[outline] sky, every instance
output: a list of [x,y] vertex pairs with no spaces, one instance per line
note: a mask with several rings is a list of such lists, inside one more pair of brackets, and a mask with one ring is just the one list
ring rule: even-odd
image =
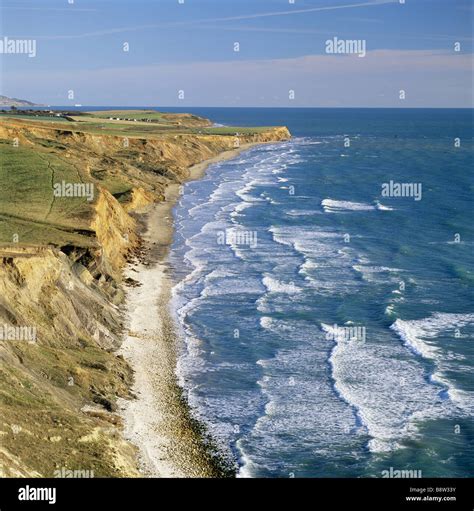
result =
[[[333,107],[472,107],[472,58],[473,0],[1,0],[0,48],[8,40],[27,40],[35,44],[35,56],[22,53],[0,53],[1,78],[0,93],[49,105],[126,106]],[[327,53],[328,42],[339,40],[341,53]],[[345,41],[358,41],[360,54],[351,52]]]

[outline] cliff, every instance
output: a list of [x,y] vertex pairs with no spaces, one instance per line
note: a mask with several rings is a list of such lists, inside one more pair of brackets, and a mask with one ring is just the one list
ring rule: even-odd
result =
[[[124,296],[123,267],[140,252],[137,209],[163,198],[166,185],[184,182],[189,176],[189,166],[212,157],[239,144],[285,140],[290,136],[287,128],[269,128],[237,135],[181,132],[121,136],[84,129],[77,123],[47,123],[2,119],[0,123],[0,144],[3,156],[0,178],[0,329],[3,336],[0,340],[0,477],[26,476],[53,477],[56,470],[92,470],[96,477],[138,476],[134,448],[121,438],[121,419],[116,413],[116,398],[129,396],[133,374],[124,359],[116,355],[123,331],[121,308]],[[93,184],[94,198],[55,196],[51,188],[58,182]],[[8,337],[7,332],[30,332],[29,338]]]

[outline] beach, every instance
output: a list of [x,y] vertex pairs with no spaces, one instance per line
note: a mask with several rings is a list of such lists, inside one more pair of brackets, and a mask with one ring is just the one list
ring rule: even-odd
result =
[[[180,184],[172,184],[166,189],[165,200],[139,212],[143,227],[144,256],[127,267],[125,276],[132,284],[128,287],[125,312],[128,328],[119,352],[134,370],[134,381],[132,392],[136,398],[131,400],[120,399],[118,404],[124,421],[124,436],[137,447],[140,471],[146,477],[219,477],[232,475],[233,469],[223,465],[220,459],[212,454],[212,446],[207,442],[201,426],[191,416],[175,374],[179,341],[169,307],[172,287],[166,260],[173,237],[173,225],[172,210],[179,196]],[[224,152],[217,156],[189,168],[189,180],[200,179],[210,164],[234,158],[257,144],[245,144],[237,149]]]

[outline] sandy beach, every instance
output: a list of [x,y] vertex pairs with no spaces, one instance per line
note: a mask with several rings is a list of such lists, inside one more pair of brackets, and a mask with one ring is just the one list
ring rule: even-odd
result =
[[[145,256],[142,261],[129,264],[125,276],[137,282],[128,288],[125,311],[128,329],[119,352],[130,364],[134,371],[133,400],[120,399],[119,406],[124,422],[124,436],[137,447],[140,470],[146,477],[218,477],[234,475],[218,461],[205,444],[201,426],[193,420],[185,403],[175,373],[177,358],[178,340],[169,307],[172,285],[169,275],[166,260],[173,234],[172,209],[179,196],[180,185],[172,185],[167,188],[165,201],[153,205],[140,214],[145,226],[142,236],[145,244]],[[233,158],[257,144],[246,144],[235,150],[228,151],[189,168],[189,180],[201,178],[210,164]]]

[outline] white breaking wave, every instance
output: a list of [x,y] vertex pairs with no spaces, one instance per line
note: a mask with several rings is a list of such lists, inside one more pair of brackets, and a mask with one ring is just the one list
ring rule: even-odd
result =
[[231,218],[234,219],[239,216],[241,216],[241,214],[244,210],[249,208],[252,207],[252,203],[246,202],[239,202],[234,208],[230,215]]
[[[327,377],[327,356],[332,344],[321,338],[319,330],[310,323],[265,317],[260,319],[266,329],[272,331],[272,337],[277,337],[284,341],[282,348],[269,358],[257,360],[263,376],[257,381],[265,398],[264,413],[259,417],[249,434],[237,443],[243,465],[239,473],[239,477],[253,477],[263,466],[268,470],[278,470],[282,457],[294,458],[304,444],[308,451],[324,456],[333,456],[338,449],[343,449],[345,453],[351,453],[360,446],[360,438],[364,433],[365,428],[358,427],[352,409],[335,394],[331,381]],[[300,439],[300,442],[288,442],[288,432]],[[301,371],[303,365],[305,370]]]
[[261,327],[265,329],[269,329],[271,328],[272,318],[265,316],[260,318],[260,323]]
[[402,272],[403,270],[397,268],[393,268],[381,266],[373,266],[367,265],[357,264],[352,266],[352,267],[357,273],[361,274],[363,279],[368,282],[381,283],[393,282],[397,282],[399,278],[398,276],[392,274]]
[[[366,427],[371,439],[367,445],[371,452],[386,452],[401,448],[401,441],[405,438],[418,435],[417,422],[423,419],[449,416],[452,410],[448,402],[442,400],[436,388],[425,380],[423,366],[417,361],[403,352],[403,347],[381,342],[381,332],[377,334],[377,342],[365,342],[358,340],[338,339],[332,325],[321,324],[322,330],[331,334],[334,339],[334,347],[329,360],[331,365],[335,389],[344,400],[354,408],[360,420]],[[367,331],[367,338],[370,339],[371,332]]]
[[269,232],[272,233],[272,236],[275,242],[292,247],[293,245],[293,241],[291,237],[287,235],[286,231],[283,229],[278,227],[272,226],[269,228]]
[[263,199],[250,195],[249,192],[253,190],[255,186],[256,186],[260,183],[256,180],[253,180],[248,183],[247,183],[241,188],[235,192],[236,195],[240,197],[242,201],[249,202],[261,202],[264,200]]
[[383,211],[393,211],[392,207],[381,204],[379,201],[375,201],[375,204],[371,204],[358,202],[339,200],[328,199],[324,199],[321,204],[325,212],[330,213],[346,212],[355,211],[372,211],[376,210]]
[[322,214],[318,211],[312,210],[299,210],[291,209],[293,210],[288,210],[284,212],[289,216],[295,217],[306,216],[313,216],[318,214]]
[[352,211],[365,211],[376,210],[375,206],[370,204],[340,200],[324,199],[321,204],[325,212],[330,213],[334,213]]
[[354,278],[352,267],[353,260],[356,258],[356,254],[351,247],[343,244],[343,236],[338,232],[317,230],[311,227],[283,227],[271,226],[269,230],[272,234],[274,241],[282,245],[286,245],[293,248],[297,254],[304,259],[300,266],[298,273],[303,276],[308,284],[319,293],[326,295],[335,293],[348,294],[361,284]]
[[415,320],[404,320],[398,319],[389,327],[397,333],[405,345],[417,354],[427,360],[432,361],[435,365],[435,369],[431,377],[432,381],[440,384],[446,387],[449,398],[458,406],[467,412],[474,413],[474,393],[457,389],[445,374],[449,368],[451,360],[461,360],[465,357],[434,344],[431,340],[444,333],[451,335],[454,340],[457,331],[468,325],[474,324],[474,314],[435,313],[431,317]]
[[376,201],[376,208],[381,211],[392,211],[395,209],[393,208],[382,204],[378,201]]
[[285,283],[274,278],[268,275],[263,277],[262,281],[265,287],[267,288],[268,292],[278,293],[293,294],[297,293],[301,291],[301,289],[291,282]]

